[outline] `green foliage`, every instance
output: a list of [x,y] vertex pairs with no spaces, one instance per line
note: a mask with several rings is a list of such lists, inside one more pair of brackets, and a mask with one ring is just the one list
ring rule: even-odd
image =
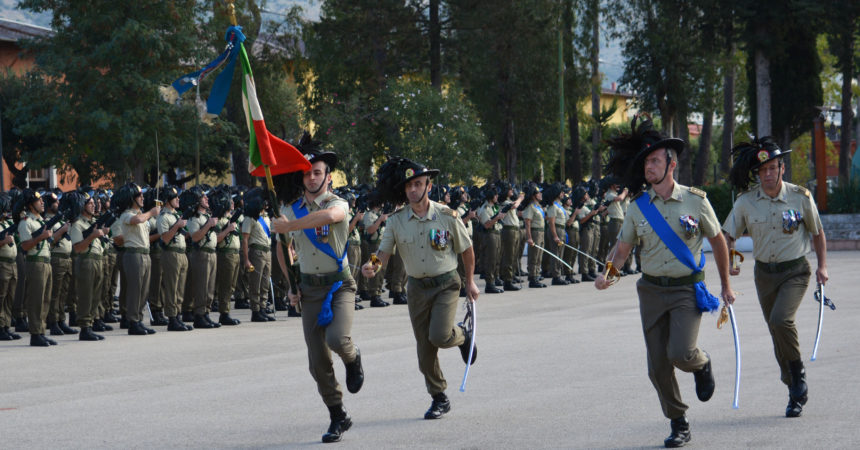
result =
[[734,201],[733,196],[739,194],[733,191],[731,185],[727,183],[720,183],[718,184],[702,186],[699,187],[707,193],[707,199],[711,204],[720,223],[722,224],[728,216],[733,206]]
[[827,206],[828,206],[827,212],[835,214],[853,214],[860,213],[860,183],[853,181],[849,183],[844,183],[833,188],[828,194]]

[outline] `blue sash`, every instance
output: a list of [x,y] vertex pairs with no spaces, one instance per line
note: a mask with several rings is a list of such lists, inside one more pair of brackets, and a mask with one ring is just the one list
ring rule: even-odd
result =
[[569,244],[568,233],[567,235],[566,226],[567,216],[566,212],[563,208],[558,202],[554,202],[554,204],[562,213],[564,217],[564,222],[562,225],[563,228],[565,228],[565,234],[564,238],[565,244]]
[[[347,241],[342,255],[339,258],[332,248],[328,243],[320,242],[313,231],[309,229],[303,229],[305,235],[314,246],[325,254],[335,259],[338,266],[338,272],[343,271],[343,261],[346,257],[349,244]],[[333,295],[342,285],[344,281],[337,281],[332,286],[325,298],[317,318],[317,324],[321,326],[327,326],[333,319],[333,312],[331,308],[331,303]],[[303,199],[299,199],[291,205],[292,210],[296,218],[299,219],[308,215],[308,210],[300,205]]]
[[[703,249],[698,266],[691,251],[665,220],[655,206],[651,203],[649,194],[645,192],[635,200],[644,216],[661,240],[680,262],[692,270],[694,274],[701,272],[705,266],[706,260]],[[711,312],[716,310],[720,304],[719,299],[707,291],[704,281],[700,281],[695,284],[696,299],[698,308],[704,312]]]
[[267,236],[271,237],[271,233],[269,228],[266,224],[265,220],[261,217],[260,216],[257,220],[265,232]]

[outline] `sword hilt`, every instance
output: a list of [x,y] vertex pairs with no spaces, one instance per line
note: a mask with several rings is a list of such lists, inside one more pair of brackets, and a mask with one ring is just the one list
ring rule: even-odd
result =
[[606,264],[606,268],[604,276],[605,279],[610,286],[613,285],[619,281],[621,277],[620,273],[616,267],[615,267],[611,261],[607,261]]
[[731,266],[734,271],[740,268],[740,264],[744,262],[744,255],[740,252],[733,248],[730,251],[731,262]]

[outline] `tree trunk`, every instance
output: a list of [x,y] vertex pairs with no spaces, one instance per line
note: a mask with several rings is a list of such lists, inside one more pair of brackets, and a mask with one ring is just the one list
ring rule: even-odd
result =
[[[789,149],[791,144],[790,129],[786,126],[779,135],[780,137],[777,139],[778,143],[782,149]],[[783,158],[785,166],[785,170],[783,178],[786,181],[791,182],[792,178],[792,168],[790,154],[788,156]]]
[[722,144],[720,162],[720,172],[724,175],[728,174],[732,165],[731,152],[733,145],[733,137],[735,116],[734,105],[735,71],[735,65],[730,63],[727,66],[724,78],[723,126],[722,133]]
[[[844,185],[848,183],[849,177],[849,171],[851,164],[850,156],[853,114],[851,101],[852,99],[852,92],[851,88],[853,76],[853,70],[854,64],[844,64],[842,72],[842,86],[841,119],[839,165],[839,181],[840,185]],[[854,36],[850,34],[851,38],[846,40],[846,54],[854,55]]]
[[600,85],[599,62],[599,19],[598,2],[592,2],[594,18],[592,24],[591,72],[592,114],[594,122],[592,133],[592,146],[591,179],[599,179],[601,174],[601,160],[600,156],[601,126],[599,119],[600,111]]
[[441,27],[439,19],[439,4],[440,0],[429,0],[429,27],[430,49],[430,78],[431,84],[437,91],[441,92]]
[[693,185],[697,186],[701,186],[705,184],[705,179],[710,161],[710,150],[712,137],[714,110],[707,110],[703,116],[703,124],[700,137],[698,152],[696,156],[693,178]]
[[691,150],[689,144],[689,130],[687,124],[686,113],[680,112],[676,115],[675,126],[676,130],[679,131],[679,138],[685,142],[685,150],[679,155],[678,172],[678,177],[676,178],[680,184],[688,186],[692,185]]
[[772,136],[771,103],[771,81],[769,73],[769,60],[761,49],[756,49],[755,54],[756,101],[756,114],[757,120],[756,129],[756,133],[758,137]]
[[250,187],[253,186],[251,177],[248,170],[249,166],[249,157],[246,149],[237,149],[230,153],[232,153],[233,168],[237,185],[242,185]]
[[582,181],[582,164],[580,140],[579,129],[578,108],[574,108],[569,109],[568,118],[568,123],[570,138],[570,150],[568,158],[568,172],[574,184]]
[[[503,140],[503,147],[505,155],[505,174],[507,179],[512,182],[516,182],[516,171],[518,162],[515,141],[515,124],[512,117],[508,117],[505,121]],[[503,177],[499,176],[500,180]]]

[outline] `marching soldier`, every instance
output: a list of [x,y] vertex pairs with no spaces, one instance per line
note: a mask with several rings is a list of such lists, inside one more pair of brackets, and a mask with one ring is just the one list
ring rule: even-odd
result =
[[16,225],[13,219],[9,217],[11,210],[11,196],[5,192],[0,192],[0,215],[2,219],[0,223],[0,230],[4,230],[5,234],[0,241],[0,341],[20,339],[22,337],[11,328],[13,315],[12,310],[18,276],[16,260],[18,253],[14,237]]
[[248,272],[250,301],[252,313],[251,322],[262,322],[275,321],[275,317],[267,314],[266,310],[268,298],[272,263],[270,249],[271,251],[271,222],[265,211],[267,203],[263,197],[263,191],[254,188],[245,195],[245,219],[242,226],[242,250],[245,268]]
[[[113,327],[107,323],[117,323],[119,319],[113,313],[113,301],[117,286],[118,268],[118,253],[117,246],[122,240],[119,220],[115,220],[107,232],[103,241],[104,253],[101,292],[98,296],[98,306],[96,316],[93,323],[93,331],[99,332],[112,331]],[[110,197],[107,192],[99,191],[96,197],[96,214],[101,215],[111,211]]]
[[[637,126],[638,117],[633,120],[631,134],[618,136],[609,141],[614,153],[606,168],[615,175],[624,177],[631,194],[637,194],[646,183],[651,186],[630,206],[612,262],[618,268],[624,263],[634,243],[641,239],[643,243],[643,276],[637,283],[642,323],[647,351],[649,375],[658,394],[665,417],[670,419],[671,433],[664,441],[665,447],[680,447],[690,441],[690,426],[684,414],[688,407],[682,400],[675,376],[675,368],[694,374],[697,396],[701,402],[709,400],[715,390],[710,357],[696,345],[702,312],[719,308],[719,300],[707,292],[704,283],[702,242],[706,237],[712,246],[722,285],[721,298],[728,303],[735,301],[728,275],[728,251],[713,210],[703,191],[679,185],[674,180],[673,172],[677,164],[677,156],[686,146],[681,139],[665,138],[652,128],[651,120],[647,120]],[[601,273],[594,284],[599,289],[607,289],[609,283]]]
[[530,183],[524,190],[527,201],[525,209],[523,211],[523,219],[525,223],[526,240],[528,245],[527,269],[530,288],[545,288],[547,286],[539,281],[541,256],[543,251],[534,246],[543,246],[544,242],[545,217],[546,213],[540,204],[542,200],[542,193],[540,188],[534,183]]
[[[470,208],[470,198],[468,193],[465,189],[461,187],[452,194],[452,199],[454,203],[459,205],[455,208],[461,221],[466,229],[466,233],[468,237],[472,238],[474,237],[472,220],[476,217],[476,211]],[[462,255],[458,254],[458,274],[461,280],[460,287],[459,297],[466,297],[465,274],[465,266],[462,259]]]
[[70,197],[75,212],[80,211],[77,218],[74,222],[69,232],[73,249],[76,255],[74,259],[74,271],[77,282],[75,283],[77,303],[77,324],[80,328],[79,341],[95,341],[104,340],[103,336],[95,333],[93,327],[101,300],[101,294],[103,290],[103,260],[104,246],[101,238],[107,234],[109,228],[96,226],[95,211],[95,199],[85,193],[69,192],[64,197]]
[[[301,277],[296,294],[288,293],[292,305],[301,304],[303,330],[308,351],[310,372],[317,384],[318,391],[329,411],[331,422],[327,432],[322,436],[322,442],[338,442],[353,423],[343,405],[343,393],[335,375],[331,352],[339,355],[346,368],[346,386],[349,393],[358,393],[363,384],[364,376],[360,352],[353,341],[351,333],[355,302],[356,284],[351,275],[347,256],[348,222],[348,203],[326,189],[331,181],[331,172],[337,164],[337,156],[331,152],[322,152],[318,142],[312,141],[309,134],[305,133],[298,147],[310,164],[310,169],[303,172],[279,176],[279,192],[284,201],[293,202],[282,207],[282,216],[271,224],[275,233],[289,233],[295,246],[301,269]],[[277,245],[278,260],[284,262],[283,245]]]
[[49,240],[52,235],[51,230],[46,228],[41,215],[44,211],[44,203],[39,193],[26,188],[21,195],[17,211],[25,210],[26,214],[19,223],[18,230],[21,241],[21,250],[25,252],[26,270],[25,301],[31,338],[30,345],[46,347],[50,345],[56,345],[55,341],[44,336],[45,330],[45,320],[47,316],[52,286],[52,274],[50,262],[50,247]]
[[192,330],[193,326],[183,322],[181,316],[181,306],[188,269],[188,261],[186,253],[186,245],[183,230],[187,222],[177,210],[179,206],[179,193],[175,186],[166,186],[164,190],[164,207],[158,217],[157,226],[163,250],[161,261],[163,271],[162,278],[163,305],[168,319],[167,331],[187,331]]
[[501,221],[508,215],[501,210],[497,203],[499,196],[498,192],[494,186],[488,184],[485,188],[485,202],[478,213],[478,217],[480,225],[483,229],[484,235],[484,243],[483,252],[481,256],[485,282],[485,293],[492,294],[502,293],[505,291],[497,286],[500,250],[500,243],[501,231],[503,228]]
[[[424,376],[427,389],[432,398],[431,406],[424,415],[424,419],[439,419],[450,410],[450,402],[445,393],[447,384],[439,365],[438,349],[459,347],[464,363],[473,364],[477,355],[477,348],[469,362],[469,345],[471,337],[464,327],[454,325],[460,282],[456,269],[458,253],[462,255],[465,267],[468,301],[475,301],[480,293],[473,279],[474,256],[470,241],[456,212],[443,205],[430,201],[427,195],[431,188],[431,179],[440,171],[432,170],[404,158],[396,158],[390,160],[380,168],[377,185],[381,194],[396,203],[409,203],[406,207],[392,216],[378,253],[383,268],[395,247],[401,253],[409,279],[407,287],[409,313],[417,344],[419,368]],[[362,274],[370,279],[380,268],[369,262],[362,267]]]
[[[824,286],[828,279],[825,235],[815,203],[808,189],[782,181],[785,169],[783,158],[792,150],[783,151],[768,137],[737,145],[732,151],[736,157],[728,179],[742,193],[735,202],[733,209],[723,226],[729,240],[729,248],[733,250],[735,241],[747,229],[752,237],[755,262],[754,275],[756,289],[763,314],[771,335],[782,382],[789,387],[789,400],[785,413],[786,417],[799,417],[808,398],[805,371],[800,352],[795,316],[805,294],[811,273],[809,264],[805,256],[810,251],[810,239],[817,257],[816,282]],[[732,269],[731,274],[738,275],[740,267]],[[750,183],[756,181],[760,184],[750,188]]]
[[581,283],[575,277],[575,273],[572,268],[575,266],[578,255],[573,248],[578,248],[580,244],[579,239],[579,222],[577,218],[580,206],[579,203],[584,192],[578,188],[569,195],[565,197],[563,205],[568,218],[566,222],[565,228],[568,238],[567,244],[571,247],[565,247],[564,252],[564,260],[571,268],[565,267],[565,272],[566,280],[573,284]]

